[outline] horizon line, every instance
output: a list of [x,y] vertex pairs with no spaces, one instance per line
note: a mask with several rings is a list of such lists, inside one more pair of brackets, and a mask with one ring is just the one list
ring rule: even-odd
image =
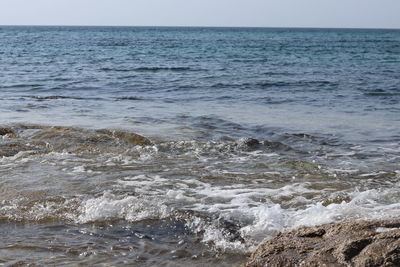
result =
[[110,27],[114,27],[151,28],[247,28],[252,29],[250,28],[259,29],[332,29],[367,30],[400,30],[400,28],[394,27],[385,28],[377,27],[325,27],[303,26],[201,26],[193,25],[189,26],[175,25],[66,25],[58,24],[60,25],[54,24],[30,24],[32,25],[26,24],[0,24],[0,27]]

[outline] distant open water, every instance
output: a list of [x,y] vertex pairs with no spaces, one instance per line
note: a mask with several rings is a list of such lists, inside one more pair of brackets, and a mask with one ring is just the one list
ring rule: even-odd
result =
[[210,264],[221,266],[240,265],[255,246],[264,239],[302,225],[313,225],[350,219],[376,219],[400,215],[400,30],[283,29],[241,28],[53,27],[3,27],[0,33],[0,264],[33,264],[45,265],[108,264],[122,266],[202,266]]

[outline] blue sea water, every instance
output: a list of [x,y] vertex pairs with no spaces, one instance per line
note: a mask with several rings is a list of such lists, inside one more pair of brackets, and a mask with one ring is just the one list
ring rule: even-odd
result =
[[[51,124],[68,124],[99,127],[119,127],[137,129],[140,123],[148,125],[145,132],[156,133],[160,126],[175,128],[191,126],[190,119],[184,122],[178,118],[182,115],[193,117],[207,116],[233,122],[321,133],[344,134],[350,138],[369,139],[368,132],[379,130],[378,135],[397,135],[399,104],[399,76],[400,38],[398,30],[339,30],[305,29],[187,28],[41,27],[2,27],[0,32],[1,80],[2,101],[1,108],[2,120],[6,123],[20,121],[47,122]],[[51,101],[41,101],[40,97],[61,96]],[[52,120],[45,119],[51,112]]]
[[[78,264],[106,262],[116,265],[167,265],[208,264],[225,265],[240,264],[257,243],[276,234],[296,227],[356,218],[381,218],[399,215],[400,149],[400,30],[336,29],[123,27],[24,27],[2,26],[0,30],[0,125],[4,128],[0,145],[2,158],[0,168],[0,228],[5,237],[0,242],[0,263]],[[112,138],[98,129],[139,133],[153,142],[143,147],[126,144],[113,134],[114,141],[94,142],[92,138]],[[53,243],[43,236],[52,236]]]

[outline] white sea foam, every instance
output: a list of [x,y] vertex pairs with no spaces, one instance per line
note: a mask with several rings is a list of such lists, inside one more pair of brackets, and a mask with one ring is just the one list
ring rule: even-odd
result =
[[380,171],[382,172],[376,172],[361,174],[360,177],[363,177],[376,176],[387,174],[387,172]]
[[378,227],[376,230],[376,232],[380,233],[389,232],[395,230],[399,230],[400,228],[390,228],[382,227]]
[[26,198],[17,198],[10,201],[4,200],[0,202],[0,218],[5,218],[9,220],[20,221],[36,221],[52,219],[67,220],[75,220],[77,215],[73,210],[79,202],[77,199],[63,199],[33,202]]
[[331,168],[327,168],[327,172],[328,171],[332,173],[348,173],[350,174],[359,172],[359,170],[357,169],[345,169]]
[[[265,238],[271,238],[279,232],[291,230],[301,226],[311,226],[352,219],[360,219],[369,220],[389,218],[393,217],[400,216],[400,205],[398,197],[399,191],[396,189],[388,189],[386,190],[369,190],[361,192],[356,191],[349,194],[351,198],[349,202],[344,201],[338,204],[334,203],[325,206],[322,202],[313,203],[308,205],[304,208],[297,209],[291,208],[285,209],[279,204],[269,203],[247,208],[239,207],[237,209],[223,210],[219,211],[220,216],[228,220],[236,222],[243,226],[238,230],[246,242],[246,248],[251,249],[257,244]],[[220,230],[216,230],[214,225],[209,225],[194,220],[187,225],[198,232],[202,230],[205,232],[204,242],[212,242],[221,249],[228,250],[239,248],[243,250],[243,247],[238,245],[237,241],[229,241],[227,237]],[[214,208],[208,209],[217,212],[214,204]],[[215,232],[214,236],[209,233]]]
[[[107,186],[98,189],[110,191],[93,196],[90,191],[83,191],[81,196],[70,196],[70,200],[59,202],[45,199],[28,201],[0,203],[0,217],[15,220],[45,220],[50,218],[75,221],[77,223],[85,223],[108,220],[123,220],[134,222],[149,219],[161,219],[175,216],[173,211],[189,211],[203,215],[186,218],[186,226],[200,235],[203,241],[219,249],[241,251],[250,249],[264,238],[270,238],[282,231],[287,231],[303,225],[309,226],[349,219],[377,219],[400,215],[399,192],[396,184],[387,189],[375,190],[367,190],[365,185],[369,180],[358,179],[364,191],[354,191],[354,181],[343,179],[343,186],[336,186],[343,178],[320,180],[304,178],[301,172],[288,175],[283,169],[277,168],[284,160],[276,158],[277,154],[261,151],[247,151],[234,143],[182,141],[178,142],[163,143],[155,146],[135,147],[119,153],[105,153],[95,158],[54,152],[40,155],[29,152],[21,152],[13,157],[0,159],[2,163],[1,168],[11,168],[16,162],[20,164],[24,160],[31,161],[35,166],[34,170],[44,170],[40,167],[57,163],[67,174],[90,179],[94,177]],[[350,177],[355,173],[358,177],[388,174],[381,171],[369,172],[364,174],[355,167],[344,163],[331,168],[326,167],[323,173],[345,174]],[[223,226],[209,219],[214,217],[234,223],[243,240],[232,238]],[[252,163],[260,164],[260,168],[247,167]],[[94,172],[99,167],[103,173]],[[73,180],[68,177],[66,184]],[[400,177],[398,170],[394,176]],[[291,180],[292,175],[297,179]],[[48,185],[48,180],[43,179]]]
[[86,172],[85,167],[86,166],[84,166],[80,165],[82,166],[77,166],[73,168],[72,172],[78,173],[82,173]]
[[22,163],[27,162],[30,160],[29,156],[35,155],[37,152],[33,150],[28,150],[26,151],[20,151],[16,154],[12,156],[8,157],[4,157],[0,158],[0,162],[8,162],[17,161],[18,159],[19,163]]
[[[303,198],[302,193],[313,191],[307,188],[307,184],[295,184],[276,189],[255,189],[253,193],[248,189],[240,188],[240,185],[215,189],[206,183],[195,180],[180,184],[175,190],[171,189],[157,195],[119,195],[107,192],[97,197],[86,198],[85,196],[57,201],[50,200],[37,202],[32,205],[25,199],[10,201],[3,200],[0,204],[0,217],[15,220],[40,220],[48,218],[58,218],[83,223],[108,220],[123,220],[134,222],[149,219],[161,219],[173,216],[175,210],[196,210],[202,214],[216,215],[217,217],[237,225],[237,231],[245,242],[231,237],[224,227],[215,220],[207,220],[200,216],[193,216],[186,219],[186,226],[194,232],[202,235],[202,241],[211,244],[217,249],[237,251],[249,251],[264,238],[271,238],[281,231],[289,231],[300,226],[310,226],[352,219],[382,219],[400,215],[399,190],[395,187],[382,190],[371,190],[348,192],[347,197],[351,200],[325,205],[321,202]],[[139,175],[126,180],[126,182],[143,183],[138,187],[145,187],[154,182],[162,184],[165,179],[157,176]],[[272,196],[276,197],[298,195],[295,201],[304,203],[298,207],[284,207],[280,204],[274,202]],[[254,196],[260,197],[262,195],[266,198],[264,202],[257,201]],[[204,188],[196,193],[195,185]]]
[[241,229],[243,235],[253,237],[262,236],[271,237],[279,231],[287,231],[302,226],[310,226],[334,222],[346,219],[363,219],[368,220],[379,219],[396,216],[400,216],[400,203],[398,203],[398,190],[370,190],[362,192],[352,192],[352,201],[335,204],[335,203],[325,206],[320,202],[310,205],[304,209],[283,209],[279,204],[271,205],[264,205],[243,211],[245,217],[252,218],[252,223],[246,226]]
[[160,219],[165,217],[169,214],[169,210],[167,206],[155,200],[148,199],[141,197],[129,196],[121,198],[109,193],[107,193],[97,198],[89,199],[83,202],[79,210],[80,214],[77,218],[77,222],[84,223],[96,221],[122,219],[129,221],[138,221],[146,219]]

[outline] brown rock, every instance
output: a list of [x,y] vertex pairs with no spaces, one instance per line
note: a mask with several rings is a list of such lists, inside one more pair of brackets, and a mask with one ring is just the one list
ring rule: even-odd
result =
[[151,145],[152,143],[149,139],[135,133],[115,130],[94,130],[71,127],[27,125],[15,125],[10,128],[0,128],[0,158],[13,156],[22,151],[32,151],[32,153],[64,152],[83,154],[90,154],[94,155],[111,152],[120,153],[133,146],[142,146]]
[[394,220],[371,221],[350,221],[313,227],[303,227],[288,233],[282,233],[270,240],[263,242],[250,257],[245,267],[265,266],[272,267],[308,266],[345,267],[349,266],[360,267],[391,266],[400,266],[400,219],[392,219]]
[[12,129],[3,127],[0,127],[0,136],[8,134],[10,134],[14,133]]
[[23,144],[15,143],[8,143],[6,144],[0,144],[0,158],[5,157],[9,157],[13,156],[17,154],[21,151],[26,151],[30,149]]
[[15,132],[10,128],[2,127],[0,127],[0,136],[8,136],[10,138],[15,138],[17,136]]
[[129,144],[136,145],[140,145],[142,146],[151,144],[151,141],[148,139],[140,135],[134,133],[121,131],[113,131],[113,136],[114,136],[122,140],[123,140]]

